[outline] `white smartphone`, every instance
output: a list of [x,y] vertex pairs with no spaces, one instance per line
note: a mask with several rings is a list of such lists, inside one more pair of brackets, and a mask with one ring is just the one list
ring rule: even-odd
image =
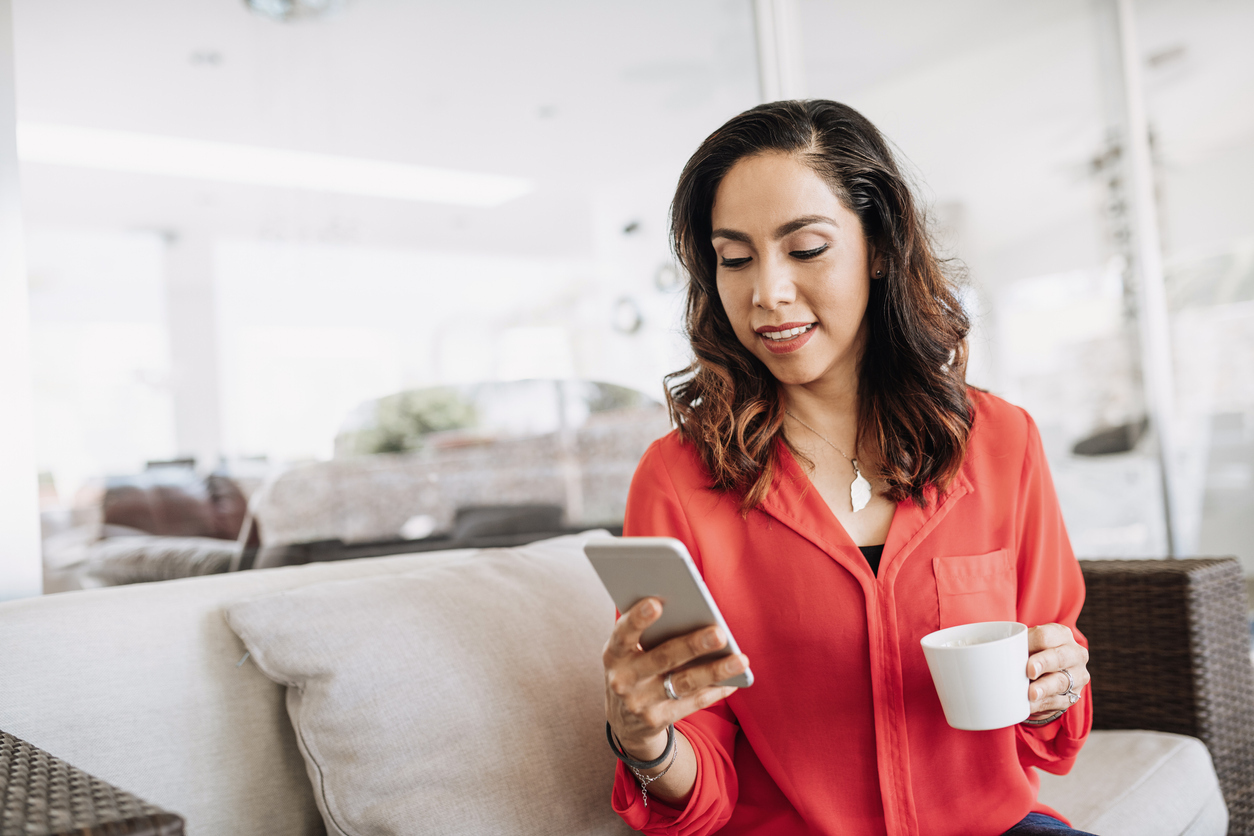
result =
[[[694,663],[741,652],[683,543],[677,539],[666,537],[597,538],[584,546],[585,553],[620,612],[625,612],[645,597],[657,597],[663,604],[662,616],[642,633],[640,645],[647,650],[668,640],[713,625],[720,627],[728,640],[724,647],[697,659]],[[719,683],[725,686],[748,687],[754,682],[751,669]]]

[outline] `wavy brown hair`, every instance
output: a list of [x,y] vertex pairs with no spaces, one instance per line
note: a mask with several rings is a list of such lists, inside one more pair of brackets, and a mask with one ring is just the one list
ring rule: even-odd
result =
[[924,217],[883,136],[866,118],[848,106],[827,100],[783,101],[759,106],[736,116],[706,139],[684,168],[671,209],[673,247],[689,278],[685,325],[696,358],[690,366],[666,377],[669,410],[683,438],[694,444],[717,490],[739,493],[744,514],[764,499],[778,466],[778,440],[783,437],[784,403],[779,385],[769,370],[740,343],[721,303],[716,286],[716,256],[711,240],[711,210],[719,183],[738,160],[771,151],[792,154],[826,181],[843,206],[859,217],[869,250],[882,259],[883,278],[872,280],[866,317],[867,337],[860,364],[857,449],[876,451],[889,500],[924,503],[927,488],[945,491],[962,465],[973,416],[965,382],[967,319],[957,299],[955,269],[936,255]]

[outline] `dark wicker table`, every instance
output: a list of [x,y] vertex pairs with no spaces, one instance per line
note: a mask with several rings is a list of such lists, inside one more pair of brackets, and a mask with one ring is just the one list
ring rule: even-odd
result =
[[1088,595],[1077,625],[1090,642],[1094,728],[1155,730],[1199,737],[1210,751],[1229,812],[1229,835],[1254,836],[1254,669],[1251,665],[1247,595],[1241,567],[1234,558],[1202,558],[1182,560],[1081,560]]
[[7,733],[0,731],[0,836],[183,836],[184,824],[182,817],[160,809],[81,770]]

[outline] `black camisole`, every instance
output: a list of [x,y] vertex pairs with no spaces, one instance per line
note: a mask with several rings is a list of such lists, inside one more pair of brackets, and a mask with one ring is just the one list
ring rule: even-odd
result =
[[884,544],[870,546],[863,546],[859,548],[873,571],[877,576],[878,568],[884,548]]

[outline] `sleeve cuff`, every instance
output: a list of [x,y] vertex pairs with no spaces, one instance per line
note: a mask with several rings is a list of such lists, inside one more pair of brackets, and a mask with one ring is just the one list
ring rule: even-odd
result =
[[1032,763],[1027,765],[1036,766],[1054,774],[1067,774],[1088,736],[1092,720],[1091,703],[1086,692],[1085,696],[1055,721],[1042,726],[1018,726],[1018,739],[1021,747],[1030,753]]
[[675,728],[689,740],[696,757],[696,776],[692,794],[682,811],[651,795],[646,807],[639,785],[628,769],[620,762],[617,766],[611,806],[629,826],[644,833],[671,836],[703,836],[720,829],[729,819],[737,797],[737,784],[733,767],[725,751],[699,727],[686,721],[680,721]]

